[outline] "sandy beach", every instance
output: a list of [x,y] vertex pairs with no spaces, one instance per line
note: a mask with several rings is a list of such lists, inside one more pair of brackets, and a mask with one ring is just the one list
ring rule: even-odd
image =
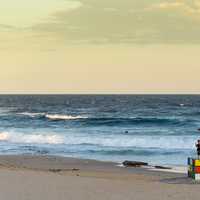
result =
[[186,174],[166,172],[152,171],[140,168],[128,168],[118,167],[116,163],[108,162],[102,162],[91,160],[86,160],[49,156],[0,156],[0,199],[7,200],[33,200],[37,199],[48,200],[67,200],[65,199],[74,200],[82,199],[80,200],[117,200],[148,199],[153,200],[168,199],[183,200],[194,199],[199,199],[199,184],[197,184],[188,179]]

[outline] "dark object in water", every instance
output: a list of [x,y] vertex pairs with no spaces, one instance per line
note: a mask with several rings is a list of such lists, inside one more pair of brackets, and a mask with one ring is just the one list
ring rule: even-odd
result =
[[173,169],[169,167],[159,166],[153,166],[157,169]]
[[127,134],[130,132],[126,131],[124,132]]
[[196,130],[200,131],[200,128],[199,128]]
[[148,166],[148,163],[144,162],[136,161],[124,161],[122,164],[126,167],[135,167]]

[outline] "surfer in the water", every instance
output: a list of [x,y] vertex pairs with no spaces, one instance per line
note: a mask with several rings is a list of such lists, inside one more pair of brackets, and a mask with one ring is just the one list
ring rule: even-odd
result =
[[196,144],[197,151],[198,159],[200,159],[200,140],[198,140]]

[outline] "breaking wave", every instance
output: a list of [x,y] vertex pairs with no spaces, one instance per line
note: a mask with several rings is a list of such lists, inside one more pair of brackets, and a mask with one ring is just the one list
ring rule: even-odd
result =
[[34,117],[38,117],[43,116],[46,114],[44,113],[33,113],[27,112],[23,112],[18,114],[22,115],[34,118]]
[[66,115],[52,114],[46,114],[45,117],[51,120],[69,120],[84,119],[88,117],[79,116],[78,114],[78,116]]
[[27,116],[33,118],[45,118],[51,120],[69,120],[84,119],[88,117],[80,116],[81,115],[76,116],[68,115],[54,114],[38,113],[24,112],[22,113],[18,113],[21,115]]
[[51,135],[33,134],[24,134],[20,133],[14,134],[16,133],[2,132],[4,133],[0,133],[0,142],[5,141],[13,143],[26,143],[43,144],[60,144],[64,143],[64,140],[62,136],[58,135]]

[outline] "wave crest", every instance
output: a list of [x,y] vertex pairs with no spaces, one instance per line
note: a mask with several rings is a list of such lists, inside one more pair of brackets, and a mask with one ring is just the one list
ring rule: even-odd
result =
[[39,117],[45,115],[45,113],[33,113],[27,112],[23,112],[18,114],[22,115],[34,118],[35,117]]
[[66,115],[52,114],[46,114],[45,117],[51,120],[71,120],[80,119],[84,119],[87,118],[79,115],[78,116]]
[[88,117],[86,117],[78,115],[76,116],[69,115],[55,114],[38,113],[27,112],[18,113],[21,115],[27,116],[31,118],[42,118],[40,119],[46,118],[50,120],[69,120],[84,119]]

